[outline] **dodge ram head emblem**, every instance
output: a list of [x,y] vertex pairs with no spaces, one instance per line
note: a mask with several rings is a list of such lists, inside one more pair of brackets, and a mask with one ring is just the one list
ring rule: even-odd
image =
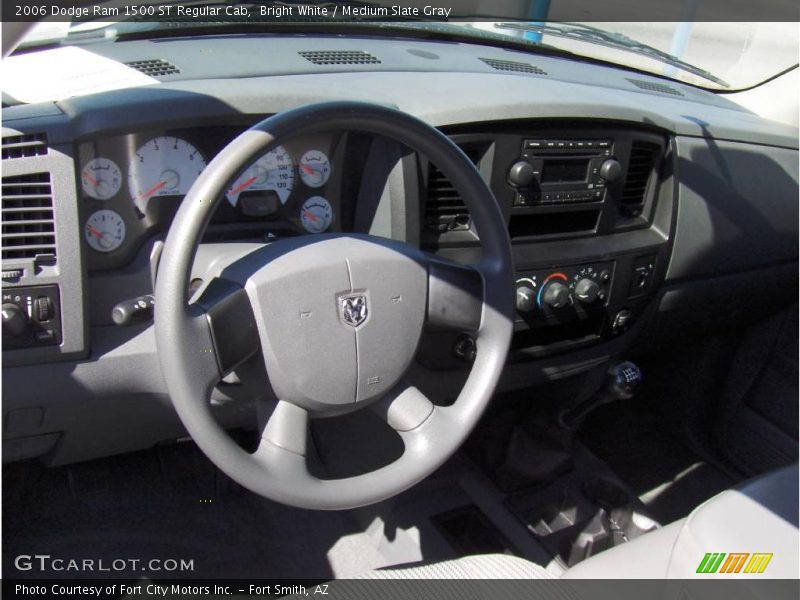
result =
[[363,324],[368,317],[367,298],[365,294],[350,294],[345,296],[341,296],[339,299],[340,314],[343,321],[347,324],[355,328]]

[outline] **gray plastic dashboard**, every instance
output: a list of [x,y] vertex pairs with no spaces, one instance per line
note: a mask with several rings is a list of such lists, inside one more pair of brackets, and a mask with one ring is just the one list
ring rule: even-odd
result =
[[[52,280],[66,289],[71,300],[64,309],[70,332],[59,349],[21,356],[3,352],[4,446],[10,459],[50,453],[51,462],[62,463],[141,448],[182,435],[158,370],[152,328],[89,327],[89,313],[106,308],[117,298],[148,292],[149,278],[146,248],[126,270],[109,273],[106,280],[88,277],[79,238],[75,173],[68,168],[77,141],[152,129],[187,127],[234,120],[245,123],[303,104],[327,100],[362,100],[396,107],[439,127],[518,121],[520,129],[553,120],[654,129],[671,138],[673,171],[663,189],[662,213],[650,229],[591,244],[591,240],[517,244],[514,252],[528,263],[557,264],[608,255],[616,246],[670,242],[672,252],[655,310],[685,318],[694,302],[708,304],[724,292],[757,305],[762,297],[752,292],[764,280],[788,301],[797,295],[798,132],[758,117],[718,95],[678,83],[610,67],[469,44],[313,36],[218,37],[91,44],[86,49],[123,62],[161,59],[181,70],[150,86],[68,99],[61,102],[3,108],[4,135],[45,132],[52,150],[49,156],[15,161],[14,172],[30,167],[52,169],[63,247],[59,249],[60,272]],[[638,328],[629,335],[593,349],[550,358],[522,368],[510,365],[504,385],[519,387],[574,373],[624,352]],[[365,51],[380,60],[379,64],[317,66],[298,53],[313,50]],[[220,417],[234,425],[250,413],[246,405],[229,401],[243,392],[230,385],[216,394]],[[540,73],[497,71],[481,58],[527,63]],[[389,196],[403,193],[402,177],[395,179]],[[124,421],[127,432],[117,435],[109,432]],[[41,283],[34,274],[19,284]],[[730,287],[714,285],[734,278]]]

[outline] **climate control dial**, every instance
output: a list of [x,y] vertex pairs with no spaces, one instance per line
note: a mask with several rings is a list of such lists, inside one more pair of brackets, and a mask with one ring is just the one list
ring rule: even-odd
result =
[[558,282],[553,282],[548,285],[543,295],[543,302],[553,308],[561,308],[569,304],[570,296],[569,290],[567,286]]
[[579,280],[575,286],[574,291],[575,298],[581,302],[586,304],[590,304],[596,302],[600,294],[601,290],[599,284],[591,278],[583,278]]
[[557,272],[551,274],[546,277],[541,287],[537,296],[537,304],[541,307],[548,306],[555,309],[567,306],[570,302],[570,290],[567,284],[568,278],[564,273]]
[[526,313],[534,311],[536,308],[536,283],[534,279],[530,278],[522,278],[516,281],[516,310],[521,313]]

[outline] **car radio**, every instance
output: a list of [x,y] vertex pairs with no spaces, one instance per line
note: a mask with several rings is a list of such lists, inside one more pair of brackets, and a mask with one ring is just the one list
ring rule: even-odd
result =
[[623,172],[619,162],[612,157],[613,139],[523,139],[519,161],[513,164],[508,173],[508,182],[517,190],[513,206],[518,207],[545,205],[599,202],[603,201],[606,184],[618,179]]

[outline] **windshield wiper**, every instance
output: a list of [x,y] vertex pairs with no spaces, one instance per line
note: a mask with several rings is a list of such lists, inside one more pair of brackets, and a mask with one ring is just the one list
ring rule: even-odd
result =
[[619,33],[610,32],[594,27],[581,24],[529,23],[504,22],[495,24],[496,28],[519,30],[527,32],[552,35],[558,37],[593,43],[616,49],[620,49],[651,58],[712,82],[722,87],[729,88],[729,84],[711,73],[684,61],[670,54]]

